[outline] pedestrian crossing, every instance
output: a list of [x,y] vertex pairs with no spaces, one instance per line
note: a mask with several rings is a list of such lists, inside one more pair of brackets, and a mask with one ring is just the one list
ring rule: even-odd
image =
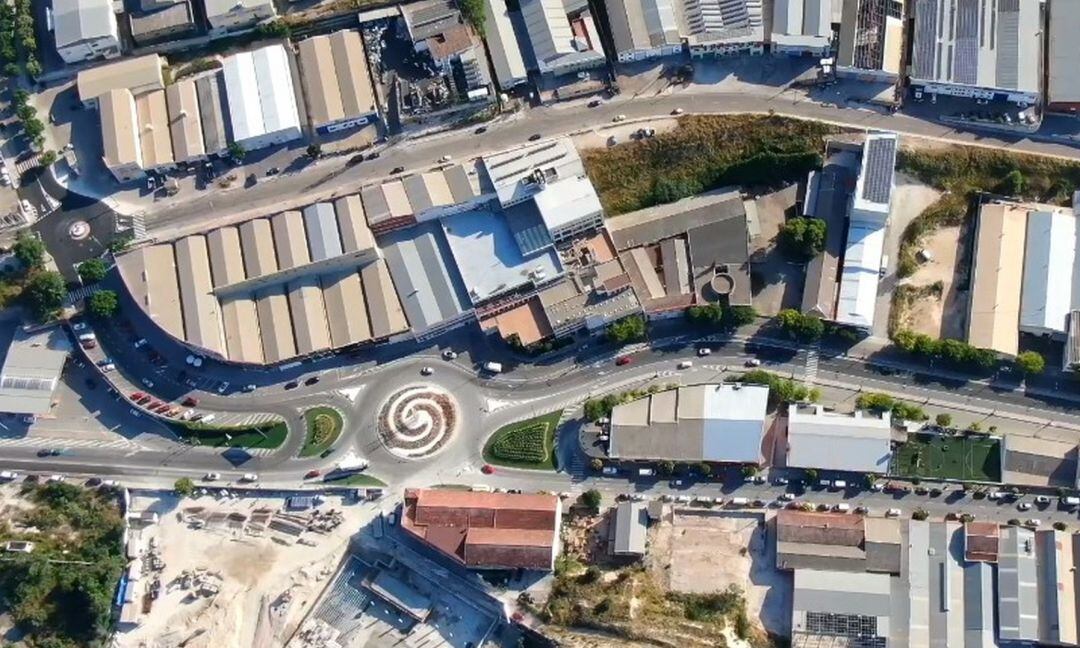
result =
[[65,300],[65,306],[71,307],[101,289],[96,283],[88,286],[82,286],[69,292],[67,297]]
[[121,438],[117,439],[68,439],[45,437],[30,437],[23,435],[21,436],[0,436],[0,447],[11,448],[39,448],[98,449],[123,451],[142,450],[143,446],[133,441]]
[[15,161],[15,170],[17,175],[21,177],[25,173],[30,170],[39,166],[40,153],[35,153],[23,159]]
[[819,353],[817,347],[812,347],[807,351],[804,378],[804,382],[808,385],[812,385],[816,382],[819,366]]

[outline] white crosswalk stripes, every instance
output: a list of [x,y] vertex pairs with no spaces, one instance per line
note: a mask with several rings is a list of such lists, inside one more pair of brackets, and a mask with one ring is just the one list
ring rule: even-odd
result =
[[144,447],[136,442],[125,439],[104,440],[100,439],[63,439],[44,437],[32,437],[20,436],[18,437],[0,437],[0,447],[62,448],[72,449],[83,448],[89,449],[132,450],[140,450]]
[[96,284],[88,286],[82,286],[69,292],[65,304],[71,306],[88,297],[99,290],[101,288]]
[[819,365],[819,355],[817,347],[812,347],[807,352],[804,380],[807,385],[813,385],[815,382],[817,377]]

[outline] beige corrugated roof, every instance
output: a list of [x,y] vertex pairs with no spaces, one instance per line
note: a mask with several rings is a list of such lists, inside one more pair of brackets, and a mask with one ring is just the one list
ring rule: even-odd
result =
[[217,298],[213,295],[208,247],[205,236],[195,235],[180,239],[175,244],[175,253],[186,337],[188,342],[224,355],[226,350],[222,334],[222,322]]
[[380,339],[408,329],[408,323],[396,292],[389,272],[383,258],[364,266],[361,272],[363,287],[371,323],[372,337]]
[[137,120],[135,102],[130,92],[125,89],[115,89],[102,94],[99,100],[99,107],[103,148],[103,159],[106,166],[111,169],[132,165],[142,166],[142,158],[136,128]]
[[118,266],[125,283],[135,300],[151,319],[169,334],[179,339],[185,339],[176,263],[172,244],[158,244],[143,247],[122,255],[118,261]]
[[135,94],[155,89],[163,89],[165,86],[162,75],[162,58],[158,55],[153,54],[139,57],[122,59],[116,62],[98,66],[80,71],[77,76],[76,85],[79,97],[83,101],[100,97],[111,90],[123,88],[129,89]]
[[345,30],[331,34],[329,38],[334,60],[336,75],[344,112],[348,118],[367,114],[376,111],[376,104],[360,33],[354,30]]
[[975,251],[968,329],[968,342],[976,347],[993,349],[1014,356],[1018,351],[1019,320],[1028,210],[1017,205],[1005,204],[985,204],[980,209]]
[[138,122],[138,130],[144,168],[149,169],[174,164],[167,105],[164,90],[155,90],[139,96],[135,99]]
[[391,181],[382,184],[380,188],[386,201],[391,217],[396,218],[414,215],[414,211],[402,181]]
[[297,211],[287,211],[276,215],[272,219],[273,234],[276,247],[279,269],[283,270],[297,267],[310,263],[310,257],[306,240],[305,229],[301,212]]
[[184,162],[204,157],[206,153],[203,138],[195,81],[189,78],[181,80],[165,88],[174,157],[177,162]]
[[370,324],[367,313],[361,280],[357,271],[353,270],[336,276],[323,277],[324,303],[332,341],[334,347],[340,347],[367,340],[371,338]]
[[288,296],[298,354],[306,354],[330,348],[331,344],[322,292],[316,277],[307,277],[289,284]]
[[266,362],[271,363],[278,362],[293,357],[297,355],[288,300],[282,287],[276,287],[256,294],[256,307],[263,345],[263,354]]
[[264,362],[263,347],[255,302],[248,297],[224,298],[221,302],[221,310],[226,343],[229,359],[236,361],[262,364]]
[[278,271],[277,259],[275,254],[273,237],[269,220],[260,218],[242,223],[239,227],[245,270],[248,278],[255,278]]
[[358,194],[353,194],[337,199],[334,204],[335,211],[343,246],[343,251],[347,253],[375,248],[375,241],[367,222],[363,204]]
[[313,124],[320,125],[341,120],[345,115],[340,91],[338,85],[333,55],[328,36],[318,35],[299,42],[298,48],[304,92],[307,98],[308,112]]
[[240,241],[240,234],[236,227],[230,226],[208,232],[207,237],[214,287],[217,288],[242,281],[246,278]]

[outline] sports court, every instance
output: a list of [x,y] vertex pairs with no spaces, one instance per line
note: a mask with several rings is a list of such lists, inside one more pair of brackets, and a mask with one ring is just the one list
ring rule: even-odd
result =
[[927,434],[910,434],[906,443],[902,444],[894,454],[893,473],[899,476],[991,482],[1001,482],[1001,445],[999,439],[984,437],[961,437]]

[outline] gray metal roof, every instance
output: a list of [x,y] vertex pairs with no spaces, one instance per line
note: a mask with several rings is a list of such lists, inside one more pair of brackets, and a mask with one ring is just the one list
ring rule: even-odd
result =
[[999,626],[999,639],[1036,642],[1039,638],[1039,610],[1037,590],[1037,576],[1035,538],[1034,532],[1025,528],[1010,526],[1002,528],[998,563],[998,586],[997,607]]
[[117,28],[111,0],[52,0],[54,32],[57,48],[61,48],[81,42],[109,36],[116,36]]
[[303,215],[311,260],[315,262],[343,255],[342,241],[339,233],[335,209],[332,203],[325,202],[309,205],[303,209]]
[[1078,65],[1076,36],[1080,33],[1080,3],[1073,0],[1051,0],[1049,4],[1050,10],[1048,47],[1049,57],[1047,90],[1049,103],[1080,103],[1080,65]]
[[745,260],[746,255],[745,228],[745,207],[738,191],[726,187],[671,203],[641,210],[609,219],[606,224],[615,247],[620,251],[630,248],[649,244],[684,233],[701,226],[733,219],[735,230],[740,224],[743,231],[741,243],[739,237],[732,242],[716,243],[709,247],[710,256],[731,256],[733,261]]
[[408,229],[393,231],[381,239],[380,244],[396,290],[413,331],[419,333],[440,323],[457,317],[469,309],[469,300],[461,280],[453,263],[453,258],[439,224],[434,222],[427,222]]
[[52,398],[71,348],[68,336],[57,326],[29,334],[20,327],[16,327],[5,355],[0,373],[0,412],[16,414],[47,414],[52,406]]
[[891,423],[889,415],[879,416],[861,412],[851,415],[828,412],[817,406],[803,406],[791,404],[788,413],[788,450],[787,465],[795,467],[861,472],[883,473],[887,471],[891,455]]
[[525,201],[503,209],[503,214],[522,255],[529,255],[552,245],[552,240],[549,232],[534,201]]
[[615,535],[613,551],[616,555],[632,554],[637,555],[643,555],[646,550],[646,537],[648,517],[645,502],[639,502],[625,501],[618,504],[615,517]]
[[198,97],[199,113],[205,149],[206,153],[211,154],[223,151],[228,147],[229,138],[227,130],[229,121],[225,117],[222,86],[222,75],[218,72],[213,74],[196,78],[195,83]]
[[803,313],[815,315],[830,320],[836,316],[837,295],[839,274],[839,260],[843,253],[844,237],[844,221],[849,193],[847,189],[851,174],[844,165],[828,162],[818,176],[816,199],[813,209],[813,215],[826,221],[826,239],[824,251],[816,256],[808,265],[801,309]]

